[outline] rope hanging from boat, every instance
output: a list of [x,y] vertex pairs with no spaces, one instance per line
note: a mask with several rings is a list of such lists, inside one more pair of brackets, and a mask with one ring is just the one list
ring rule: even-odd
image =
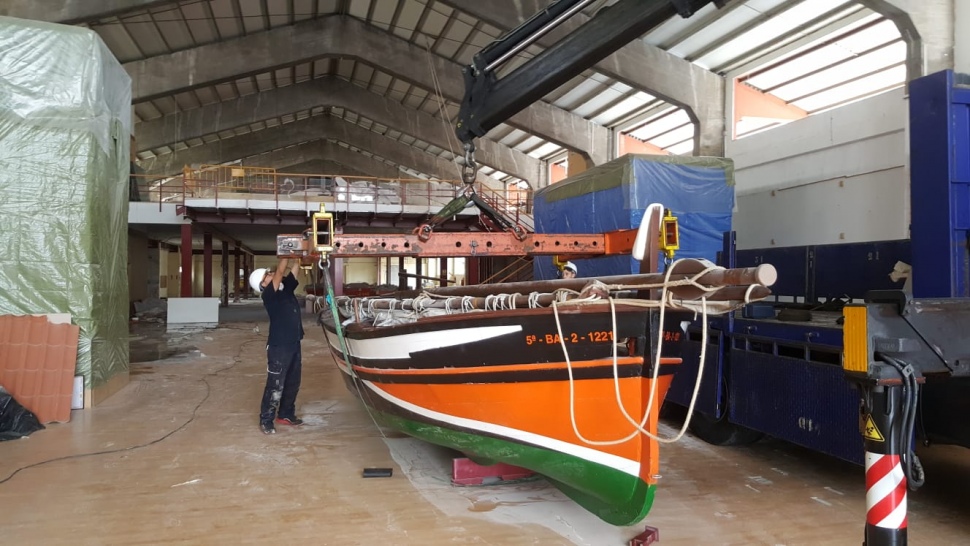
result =
[[[634,426],[634,431],[620,439],[599,441],[586,438],[579,430],[575,415],[575,388],[572,367],[562,330],[558,309],[561,304],[557,302],[552,305],[558,334],[565,358],[569,383],[569,403],[571,425],[576,436],[585,443],[592,445],[614,445],[621,444],[633,439],[639,434],[643,434],[661,443],[673,443],[681,439],[688,428],[695,406],[702,378],[706,355],[708,332],[708,302],[706,296],[701,296],[699,309],[702,316],[702,333],[700,359],[694,388],[684,424],[678,434],[670,438],[664,438],[649,431],[645,427],[650,418],[656,397],[661,359],[663,338],[663,329],[658,329],[658,339],[651,381],[650,395],[641,420],[637,421],[626,411],[620,391],[617,354],[615,341],[612,348],[614,388],[617,404],[624,418]],[[675,267],[667,267],[664,281],[660,287],[662,291],[660,299],[658,323],[662,325],[664,321],[664,312],[667,306],[662,304],[668,300],[669,278]],[[611,309],[612,331],[612,339],[617,340],[615,304],[611,296],[608,300]],[[693,284],[707,292],[711,291],[695,281],[701,276],[717,267],[711,266],[691,278],[687,284]],[[750,298],[751,287],[745,293],[745,303]],[[639,306],[649,302],[638,300]],[[624,300],[624,304],[631,302]]]
[[332,284],[329,273],[329,260],[321,256],[319,266],[323,273],[328,301],[331,303],[330,306],[341,351],[343,358],[353,375],[353,371],[350,365],[346,343],[343,333],[343,329],[336,306],[334,303],[336,301]]
[[[364,400],[363,394],[360,389],[360,384],[363,380],[358,377],[349,358],[346,342],[343,332],[343,325],[340,320],[337,308],[333,285],[329,273],[329,260],[322,256],[319,265],[323,273],[327,297],[334,322],[334,326],[340,346],[341,354],[349,374],[353,380],[359,399]],[[365,402],[364,407],[375,426],[384,438],[387,438],[382,429],[367,404]]]
[[[376,328],[416,321],[423,317],[459,313],[476,313],[524,309],[551,308],[568,373],[570,418],[573,431],[580,440],[591,445],[615,445],[629,441],[642,434],[662,443],[676,442],[685,434],[696,406],[706,358],[709,314],[724,314],[771,293],[766,287],[774,282],[774,269],[770,268],[770,275],[760,276],[760,268],[726,270],[705,260],[683,259],[672,262],[664,274],[633,275],[599,279],[585,279],[580,291],[575,283],[563,287],[561,281],[546,281],[536,284],[506,285],[505,292],[487,293],[480,287],[467,287],[473,295],[452,292],[444,294],[426,290],[409,298],[382,297],[366,298],[335,298],[329,275],[325,275],[328,297],[344,360],[348,361],[348,352],[342,326],[352,322],[368,322]],[[701,316],[702,335],[699,367],[685,422],[676,435],[667,439],[647,430],[657,399],[664,329],[658,331],[649,395],[642,417],[636,419],[628,413],[623,403],[619,380],[617,304],[624,307],[659,308],[659,324],[663,325],[666,308],[691,311]],[[615,400],[622,415],[633,428],[630,434],[622,438],[607,440],[593,440],[585,437],[579,429],[576,418],[575,379],[560,320],[560,307],[609,305],[611,318],[612,360]],[[525,294],[515,288],[534,289]],[[546,293],[532,288],[546,288]],[[355,377],[354,369],[350,367],[350,374]],[[340,314],[347,319],[341,323]],[[686,265],[678,272],[680,264]]]

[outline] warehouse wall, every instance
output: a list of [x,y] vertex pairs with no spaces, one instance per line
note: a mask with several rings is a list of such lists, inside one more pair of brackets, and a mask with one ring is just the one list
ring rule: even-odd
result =
[[908,105],[902,88],[754,135],[726,143],[726,155],[735,160],[737,189],[737,210],[733,218],[740,248],[752,248],[900,239],[908,238],[909,213],[908,154],[907,138]]
[[[212,258],[211,297],[220,297],[222,286],[222,259],[221,244],[217,241],[213,247]],[[194,297],[202,297],[204,293],[204,255],[193,255],[192,288]],[[235,263],[234,248],[230,245],[228,257],[228,273],[229,293],[233,294],[234,271]],[[276,265],[277,261],[274,257],[258,257],[256,267],[267,267]],[[177,291],[180,285],[176,285],[176,291],[170,291],[170,297],[177,297]],[[177,254],[175,259],[181,259]]]
[[355,283],[362,283],[377,284],[379,272],[378,258],[349,258],[342,260],[344,271],[344,281],[346,284]]

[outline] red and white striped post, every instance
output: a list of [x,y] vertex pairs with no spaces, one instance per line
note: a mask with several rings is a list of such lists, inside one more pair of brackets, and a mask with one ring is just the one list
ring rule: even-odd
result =
[[866,515],[865,546],[903,546],[907,544],[907,483],[899,452],[902,415],[902,386],[877,386],[869,389],[867,394],[863,432],[865,448],[866,490]]

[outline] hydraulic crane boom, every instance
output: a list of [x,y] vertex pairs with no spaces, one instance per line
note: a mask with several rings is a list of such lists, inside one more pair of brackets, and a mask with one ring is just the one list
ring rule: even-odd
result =
[[621,0],[602,10],[586,24],[500,79],[496,75],[497,70],[517,54],[551,30],[589,5],[594,0],[556,0],[546,8],[475,55],[471,64],[463,69],[466,90],[459,112],[456,132],[465,147],[466,162],[463,178],[466,184],[475,179],[474,140],[623,46],[677,14],[686,18],[713,1],[719,8],[729,0]]

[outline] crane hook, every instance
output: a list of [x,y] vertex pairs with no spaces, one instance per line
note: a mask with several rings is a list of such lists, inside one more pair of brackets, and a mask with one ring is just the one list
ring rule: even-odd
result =
[[478,166],[474,157],[474,143],[468,142],[464,144],[465,153],[464,160],[464,164],[462,168],[462,180],[466,185],[471,186],[475,184]]

